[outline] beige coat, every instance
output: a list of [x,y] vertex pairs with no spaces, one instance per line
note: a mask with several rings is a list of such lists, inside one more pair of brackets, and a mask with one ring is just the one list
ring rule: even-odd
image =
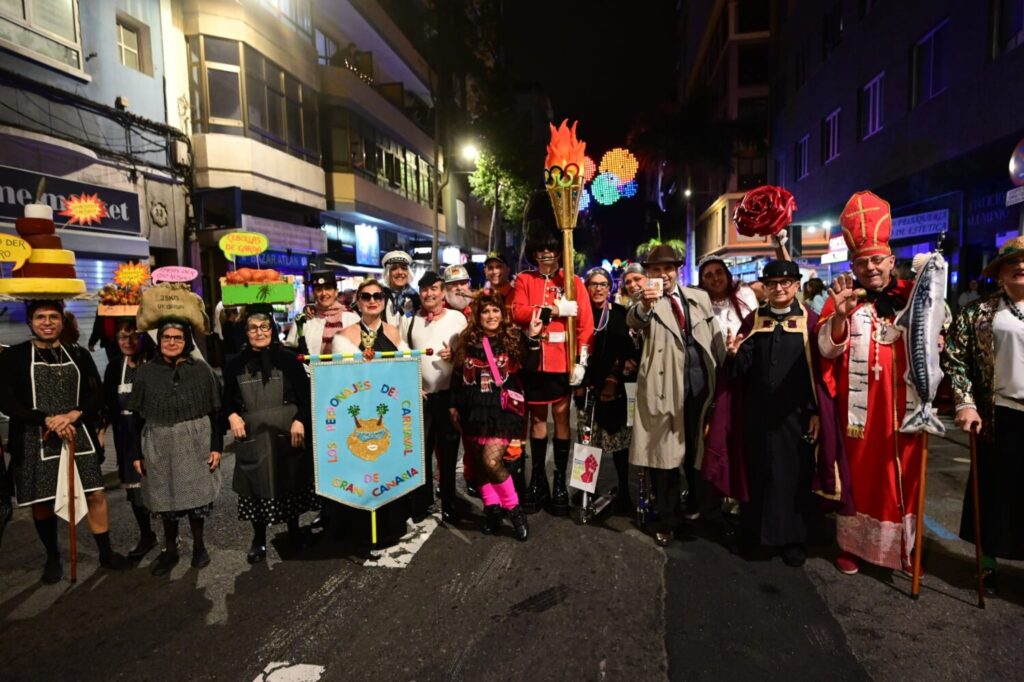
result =
[[[642,319],[639,303],[632,306],[626,316],[629,327],[645,331],[645,342],[638,372],[636,408],[629,461],[634,465],[670,470],[681,465],[685,451],[685,441],[683,420],[685,344],[669,300],[665,297],[655,303],[647,320]],[[697,288],[682,287],[681,292],[686,304],[686,316],[696,344],[700,347],[708,381],[708,397],[702,409],[701,424],[686,426],[703,430],[708,409],[714,397],[716,371],[726,354],[724,340],[707,293]],[[703,437],[698,439],[696,463],[699,468],[703,453]]]

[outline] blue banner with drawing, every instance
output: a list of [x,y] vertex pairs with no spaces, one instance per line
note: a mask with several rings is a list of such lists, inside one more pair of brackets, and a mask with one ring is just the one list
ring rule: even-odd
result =
[[371,511],[397,499],[425,484],[420,361],[415,356],[366,362],[359,358],[349,361],[311,362],[315,481],[317,494],[355,508]]

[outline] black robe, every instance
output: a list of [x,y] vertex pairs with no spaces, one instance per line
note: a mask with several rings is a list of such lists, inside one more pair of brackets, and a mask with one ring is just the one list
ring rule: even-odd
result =
[[741,532],[745,539],[768,546],[805,543],[818,506],[811,491],[815,465],[814,446],[803,438],[807,431],[810,417],[818,413],[810,364],[803,334],[789,327],[786,320],[804,315],[802,309],[796,303],[787,314],[774,314],[765,304],[759,312],[759,320],[776,320],[774,327],[755,330],[741,344],[735,356],[728,359],[725,370],[731,379],[739,381],[743,387],[742,422],[743,451],[746,465],[749,500],[741,504]]

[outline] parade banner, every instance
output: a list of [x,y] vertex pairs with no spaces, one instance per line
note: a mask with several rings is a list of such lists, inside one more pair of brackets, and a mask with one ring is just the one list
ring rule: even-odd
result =
[[311,362],[313,431],[316,494],[352,507],[372,511],[399,498],[425,484],[420,361],[417,356],[364,362],[360,357],[352,361]]

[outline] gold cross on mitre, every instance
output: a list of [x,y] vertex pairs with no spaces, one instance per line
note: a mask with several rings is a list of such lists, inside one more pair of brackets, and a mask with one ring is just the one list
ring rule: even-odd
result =
[[857,199],[858,209],[849,213],[844,214],[844,217],[852,217],[857,216],[860,220],[860,226],[862,230],[866,230],[866,213],[871,211],[880,210],[880,206],[865,208],[863,206],[863,197],[859,195],[855,198]]

